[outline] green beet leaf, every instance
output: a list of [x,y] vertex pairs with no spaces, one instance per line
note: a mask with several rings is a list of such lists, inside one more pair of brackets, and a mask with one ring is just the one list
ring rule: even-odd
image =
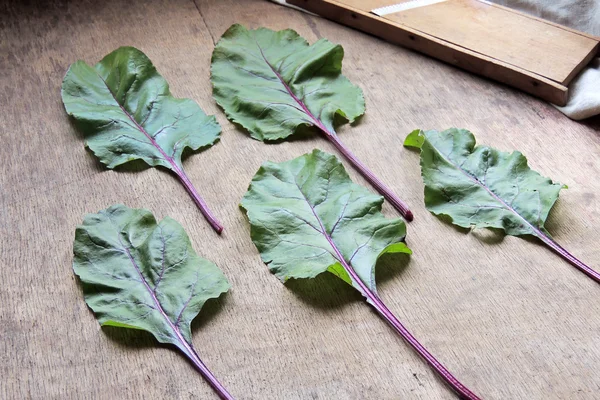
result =
[[171,170],[181,181],[213,228],[220,233],[222,227],[211,213],[183,170],[181,158],[186,147],[195,150],[211,146],[219,139],[221,129],[214,116],[207,116],[192,99],[176,99],[171,95],[168,83],[158,72],[146,55],[134,47],[121,47],[106,56],[93,67],[80,60],[71,65],[64,79],[61,92],[64,105],[68,114],[73,117],[79,130],[84,134],[86,145],[109,169],[139,158],[152,167],[160,166]]
[[220,395],[227,393],[202,362],[193,347],[190,326],[192,320],[196,317],[207,300],[217,298],[230,288],[228,281],[216,265],[196,254],[184,229],[173,219],[165,218],[159,224],[148,210],[132,209],[122,205],[114,205],[96,214],[88,214],[75,232],[73,268],[81,280],[86,303],[93,310],[101,325],[145,330],[153,334],[159,342],[174,345],[183,352]]
[[532,235],[539,239],[593,279],[600,282],[600,275],[566,251],[551,238],[544,225],[550,211],[557,200],[560,189],[567,187],[549,179],[530,169],[524,155],[517,151],[510,153],[504,152],[485,146],[476,146],[475,136],[467,130],[452,128],[442,132],[415,130],[407,136],[404,146],[421,149],[421,168],[425,189],[425,204],[428,210],[437,215],[449,216],[453,224],[466,228],[497,228],[513,236]]
[[250,31],[241,25],[235,24],[226,31],[215,47],[212,58],[211,77],[214,88],[214,97],[230,119],[247,129],[252,137],[259,140],[276,140],[286,138],[295,133],[299,126],[321,124],[330,132],[334,132],[334,119],[337,114],[352,122],[366,111],[362,90],[341,74],[342,61],[344,54],[343,48],[323,38],[310,46],[306,40],[290,29],[276,32],[265,28]]
[[310,278],[329,270],[363,292],[358,282],[353,282],[341,263],[346,259],[369,289],[375,291],[375,265],[378,258],[385,253],[411,253],[403,241],[406,233],[405,223],[400,219],[386,219],[380,211],[383,198],[352,182],[342,165],[335,156],[316,150],[311,153],[284,163],[264,163],[255,176],[241,204],[246,211],[252,227],[252,239],[261,253],[262,258],[274,274],[284,281],[290,278]]
[[404,222],[400,219],[388,219],[380,212],[383,198],[352,182],[340,161],[334,156],[315,149],[312,153],[281,163],[266,162],[258,170],[241,202],[241,207],[246,211],[251,227],[251,237],[263,260],[274,274],[283,281],[292,278],[311,278],[328,270],[357,289],[375,309],[446,381],[452,388],[469,399],[478,398],[459,382],[411,335],[386,306],[377,294],[375,280],[375,268],[378,258],[387,253],[412,253],[404,242],[406,231]]
[[315,127],[341,151],[344,155],[377,189],[395,207],[410,221],[413,217],[406,205],[351,153],[339,139],[334,129],[337,116],[352,122],[364,113],[365,105],[362,91],[341,74],[342,61],[344,54],[343,47],[322,39],[311,45],[294,31],[289,29],[276,32],[265,28],[250,30],[241,25],[235,24],[227,30],[217,44],[212,55],[211,76],[214,97],[229,119],[245,128],[254,139],[265,141],[272,141],[287,138],[307,126]]

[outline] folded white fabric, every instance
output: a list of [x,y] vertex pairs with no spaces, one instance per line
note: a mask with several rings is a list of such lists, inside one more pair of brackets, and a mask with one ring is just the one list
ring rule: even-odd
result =
[[[600,0],[491,0],[492,2],[542,18],[569,27],[594,35],[600,35]],[[569,85],[569,95],[567,104],[562,107],[554,106],[571,119],[579,120],[600,114],[600,57],[594,59],[578,76],[573,79]],[[277,3],[293,7],[284,0],[270,0]]]
[[[490,0],[493,2],[514,9],[569,27],[594,35],[600,35],[600,0]],[[579,120],[600,114],[600,58],[595,58],[578,76],[573,79],[569,85],[569,95],[567,104],[563,107],[554,106],[571,119]]]
[[575,120],[579,120],[591,117],[600,114],[600,58],[596,58],[569,84],[569,96],[567,104],[564,107],[554,106],[570,118]]

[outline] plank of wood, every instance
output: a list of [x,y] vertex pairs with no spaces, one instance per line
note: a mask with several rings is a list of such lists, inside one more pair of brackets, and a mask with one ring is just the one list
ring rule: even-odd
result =
[[431,56],[460,68],[518,88],[528,93],[558,105],[565,105],[568,97],[568,87],[527,70],[454,44],[417,30],[357,8],[352,7],[336,0],[288,0],[288,2],[313,12],[324,17],[374,35],[395,44],[412,49]]
[[368,12],[374,9],[387,6],[392,4],[399,3],[395,0],[344,0],[342,4]]
[[589,38],[538,20],[532,19],[518,12],[512,12],[478,0],[448,0],[442,2],[386,15],[385,18],[481,54],[507,63],[545,77],[567,86],[570,80],[582,67],[581,62],[594,53],[599,42]]
[[[170,347],[160,346],[142,332],[100,328],[85,304],[71,269],[73,231],[86,212],[95,212],[117,202],[150,209],[159,218],[168,215],[182,222],[199,254],[218,263],[233,283],[232,293],[209,305],[193,325],[193,343],[206,363],[238,399],[378,399],[455,399],[430,369],[367,307],[350,287],[331,275],[282,285],[265,267],[249,237],[249,226],[237,204],[263,160],[283,161],[318,148],[331,152],[335,149],[318,137],[272,145],[257,142],[228,122],[214,102],[208,76],[213,42],[233,23],[276,29],[293,28],[312,43],[322,37],[345,46],[344,73],[366,93],[367,113],[357,126],[343,126],[339,134],[355,153],[410,204],[417,218],[408,227],[408,242],[415,252],[409,263],[403,257],[384,260],[378,273],[380,294],[403,322],[453,373],[485,399],[595,400],[600,382],[600,307],[598,286],[540,245],[519,238],[500,239],[483,231],[464,234],[425,211],[417,155],[402,148],[402,138],[414,128],[468,127],[480,142],[506,150],[521,149],[528,157],[533,168],[571,187],[562,194],[548,226],[555,239],[592,265],[600,259],[600,204],[599,119],[582,124],[571,121],[549,105],[530,96],[332,22],[259,0],[166,1],[168,0],[86,2],[1,3],[0,8],[0,158],[2,162],[0,186],[0,399],[59,399],[217,398],[189,364]],[[83,141],[66,116],[60,100],[60,83],[69,64],[80,58],[92,64],[120,45],[133,45],[146,52],[168,81],[175,96],[194,98],[207,113],[216,115],[223,128],[222,141],[209,150],[184,160],[189,177],[226,226],[222,238],[214,234],[176,179],[163,170],[133,168],[108,171],[83,149]],[[352,179],[368,186],[358,173],[348,167]],[[392,218],[399,215],[386,203],[383,212]]]

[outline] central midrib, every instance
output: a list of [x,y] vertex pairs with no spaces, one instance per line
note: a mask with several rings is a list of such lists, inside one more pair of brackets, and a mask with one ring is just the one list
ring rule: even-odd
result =
[[271,64],[267,59],[262,49],[258,43],[256,43],[259,50],[263,59],[284,87],[288,93],[293,99],[313,121],[314,124],[327,135],[334,135],[334,133],[329,131],[323,124],[320,120],[315,117],[305,104],[305,103],[298,98],[293,92],[290,87],[280,74]]
[[332,238],[327,232],[321,219],[316,212],[316,211],[300,188],[300,186],[296,183],[299,191],[318,223],[321,229],[321,233],[326,239],[334,251],[337,257],[336,257],[346,271],[360,287],[364,295],[374,303],[379,303],[379,298],[366,285],[358,275],[351,265],[351,263],[346,261],[344,257],[339,250]]
[[495,199],[503,205],[506,209],[510,211],[521,219],[525,224],[531,228],[538,237],[546,237],[546,235],[540,230],[534,226],[526,219],[521,215],[512,207],[505,202],[502,198],[497,195],[490,189],[475,177],[466,171],[458,165],[454,163],[449,159],[440,151],[432,144],[432,146],[437,152],[443,160],[454,167],[470,180],[479,186],[483,188]]
[[182,176],[183,172],[177,165],[172,158],[165,153],[165,152],[156,141],[133,117],[119,102],[107,83],[101,75],[96,72],[98,76],[102,81],[113,99],[125,115],[129,118],[132,123],[134,123],[138,130],[144,134],[150,141],[151,144],[159,151],[166,161],[168,161],[174,169],[174,172],[180,176]]
[[195,353],[187,341],[184,339],[179,330],[172,322],[164,310],[160,302],[156,296],[154,292],[150,287],[145,277],[142,273],[136,261],[127,247],[123,245],[121,239],[119,238],[120,243],[128,257],[131,263],[137,272],[146,290],[150,295],[154,302],[157,308],[163,317],[167,322],[177,337],[178,341],[180,341],[187,351],[190,357],[194,358]]

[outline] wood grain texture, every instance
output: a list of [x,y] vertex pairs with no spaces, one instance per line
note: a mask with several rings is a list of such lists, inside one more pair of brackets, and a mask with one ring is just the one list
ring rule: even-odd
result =
[[597,38],[481,0],[460,0],[444,2],[379,16],[369,11],[381,6],[397,4],[391,0],[368,0],[359,5],[353,0],[286,0],[291,4],[310,11],[316,14],[446,62],[455,66],[515,87],[555,104],[563,106],[567,103],[568,87],[570,80],[585,67],[596,54],[599,47]]
[[[343,126],[339,135],[357,155],[412,206],[416,220],[408,226],[408,242],[415,252],[413,259],[389,258],[379,267],[379,293],[401,320],[460,380],[486,399],[597,399],[600,382],[600,287],[536,242],[510,237],[503,239],[484,231],[462,233],[425,211],[417,154],[402,148],[403,137],[414,128],[466,127],[473,131],[480,142],[506,150],[519,149],[527,155],[533,168],[571,187],[563,193],[547,225],[557,241],[593,266],[600,267],[600,179],[600,119],[578,124],[540,100],[351,29],[260,0],[166,1],[115,1],[97,2],[3,4],[0,8],[0,123],[2,173],[0,177],[0,399],[28,399],[217,398],[189,364],[169,347],[159,347],[148,334],[100,327],[86,305],[71,268],[73,231],[85,213],[97,211],[117,202],[150,209],[159,218],[168,215],[183,223],[197,252],[220,266],[234,285],[230,294],[208,305],[194,325],[194,346],[211,369],[238,399],[453,399],[453,395],[430,370],[345,284],[331,275],[282,285],[263,265],[249,236],[249,225],[237,206],[253,174],[264,160],[283,161],[318,148],[335,152],[321,137],[269,145],[254,141],[227,121],[210,96],[209,65],[213,42],[234,22],[277,29],[292,28],[312,42],[323,36],[345,46],[344,73],[364,90],[368,112],[356,127]],[[83,147],[82,139],[67,118],[60,100],[61,79],[70,64],[80,58],[92,64],[120,45],[135,45],[147,54],[170,84],[174,96],[194,98],[207,113],[216,115],[224,130],[221,143],[184,161],[189,176],[226,228],[221,238],[212,231],[178,182],[165,171],[132,167],[107,172]],[[358,173],[348,168],[353,180],[366,185]],[[398,215],[385,203],[384,214]]]
[[[566,86],[572,79],[591,59],[597,52],[599,38],[484,0],[446,0],[441,2],[407,9],[400,12],[386,14],[381,17],[425,34],[482,55],[508,64],[549,79]],[[378,8],[411,2],[411,0],[337,0],[341,4],[367,13]]]
[[586,36],[558,28],[554,25],[530,18],[523,14],[477,0],[451,0],[423,7],[419,7],[387,15],[386,18],[482,54],[511,64],[566,85],[581,62],[591,54],[599,42]]

